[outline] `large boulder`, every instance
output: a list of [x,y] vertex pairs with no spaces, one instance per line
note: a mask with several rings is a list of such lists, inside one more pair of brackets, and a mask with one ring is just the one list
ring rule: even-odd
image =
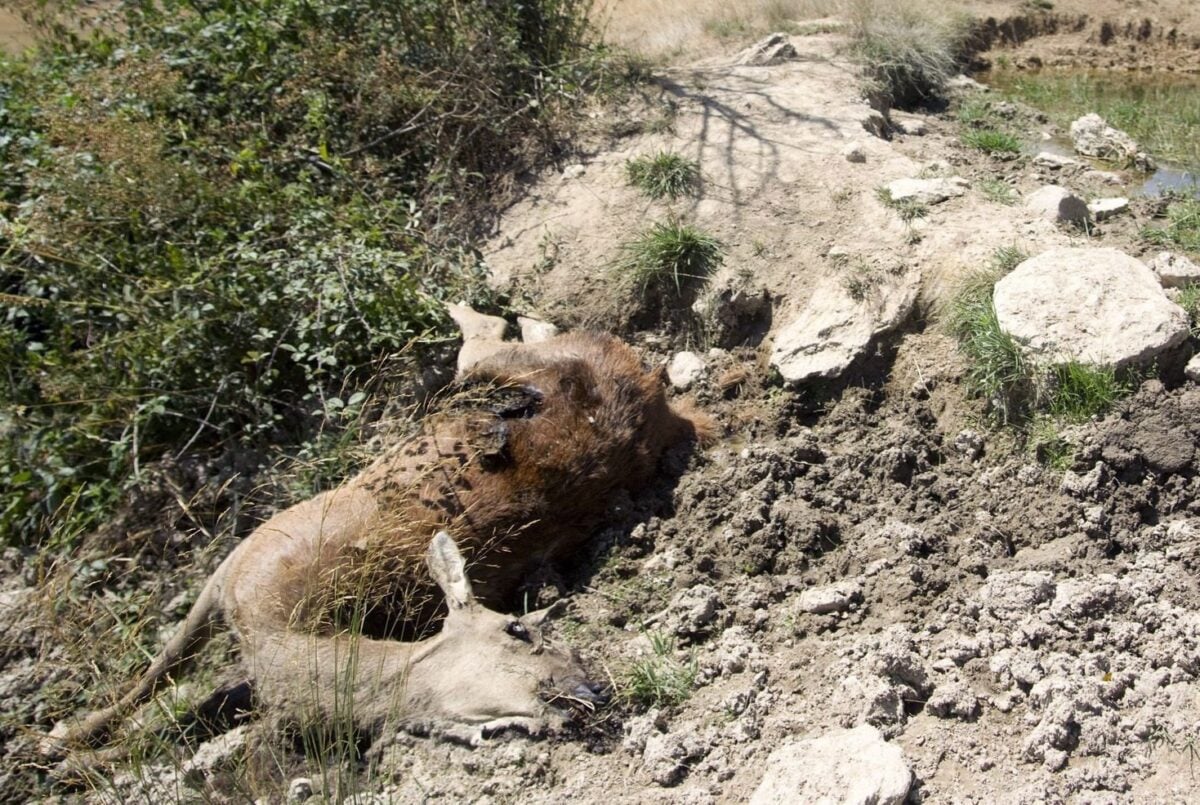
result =
[[1034,212],[1040,217],[1053,223],[1066,223],[1081,224],[1089,221],[1091,213],[1085,201],[1065,188],[1057,185],[1046,185],[1028,196],[1025,203],[1026,208]]
[[1028,352],[1049,362],[1076,361],[1087,364],[1120,367],[1146,363],[1164,351],[1181,343],[1188,335],[1187,314],[1167,297],[1154,273],[1145,264],[1117,250],[1104,248],[1062,248],[1050,250],[1025,261],[995,285],[994,301],[1000,328],[1021,342]]
[[890,278],[880,286],[873,288],[862,298],[855,298],[836,280],[831,278],[815,289],[807,305],[775,333],[770,362],[786,383],[795,384],[818,378],[833,378],[839,376],[864,354],[875,338],[897,327],[910,315],[916,301],[919,277],[914,274]]
[[1076,152],[1084,155],[1131,165],[1148,172],[1153,171],[1156,167],[1154,161],[1128,134],[1111,126],[1098,114],[1092,113],[1075,120],[1069,128]]
[[912,783],[913,775],[899,748],[887,742],[877,728],[865,724],[852,729],[837,730],[818,737],[788,743],[774,750],[766,760],[766,774],[750,800],[751,805],[771,805],[778,803],[838,803],[844,805],[897,805],[905,801]]

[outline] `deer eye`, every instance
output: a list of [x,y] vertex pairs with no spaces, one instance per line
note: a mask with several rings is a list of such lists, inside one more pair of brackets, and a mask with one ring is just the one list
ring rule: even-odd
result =
[[507,623],[505,627],[506,633],[512,637],[527,642],[531,642],[531,638],[527,629],[520,621],[513,620]]

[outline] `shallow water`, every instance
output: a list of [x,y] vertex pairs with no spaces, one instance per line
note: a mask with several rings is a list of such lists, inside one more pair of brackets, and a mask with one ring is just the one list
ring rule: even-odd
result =
[[[1200,198],[1200,78],[1167,74],[1048,70],[1035,72],[1007,70],[990,72],[978,77],[1006,97],[1023,102],[1044,112],[1065,132],[1074,118],[1096,111],[1112,125],[1126,131],[1154,156],[1160,168],[1149,176],[1126,172],[1131,190],[1140,195],[1158,196],[1168,192],[1188,192]],[[1031,145],[1032,152],[1047,151],[1091,162],[1098,169],[1114,170],[1114,165],[1076,155],[1068,136],[1059,137]]]

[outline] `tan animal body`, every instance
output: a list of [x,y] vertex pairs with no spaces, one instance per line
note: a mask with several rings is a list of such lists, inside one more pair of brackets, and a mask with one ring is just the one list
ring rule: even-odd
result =
[[[673,409],[666,400],[662,375],[645,371],[631,348],[609,336],[572,334],[533,345],[518,345],[498,351],[471,369],[464,384],[473,401],[428,419],[421,433],[392,450],[342,486],[283,511],[256,529],[223,563],[205,587],[182,626],[131,691],[113,706],[94,713],[77,726],[58,731],[65,741],[95,743],[115,719],[151,696],[163,678],[193,655],[222,614],[239,636],[260,701],[294,709],[304,688],[312,690],[306,709],[325,712],[351,672],[355,718],[365,729],[378,729],[386,712],[478,725],[509,717],[545,720],[547,711],[516,690],[548,683],[561,695],[585,697],[589,687],[569,654],[544,650],[536,622],[515,620],[486,609],[507,607],[523,576],[543,562],[570,557],[580,548],[616,488],[636,488],[651,476],[663,451],[676,443],[708,436],[710,422],[701,414]],[[429,564],[450,610],[441,634],[412,644],[393,639],[422,635],[443,601],[420,566],[430,532],[449,531],[470,561],[471,605],[458,606],[432,559]],[[492,630],[537,647],[540,662],[497,661],[462,636]],[[358,632],[356,670],[347,671],[348,632]],[[440,668],[417,676],[401,668]],[[475,613],[467,629],[463,611]]]

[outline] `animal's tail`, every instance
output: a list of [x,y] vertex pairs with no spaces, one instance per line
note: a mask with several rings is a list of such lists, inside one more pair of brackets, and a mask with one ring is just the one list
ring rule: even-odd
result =
[[43,753],[52,756],[61,756],[71,747],[82,745],[95,746],[103,742],[109,734],[113,723],[153,696],[164,677],[177,671],[191,660],[212,635],[214,622],[219,609],[220,594],[228,562],[228,558],[210,578],[182,624],[131,689],[112,705],[93,712],[78,723],[63,722],[57,725],[43,744]]

